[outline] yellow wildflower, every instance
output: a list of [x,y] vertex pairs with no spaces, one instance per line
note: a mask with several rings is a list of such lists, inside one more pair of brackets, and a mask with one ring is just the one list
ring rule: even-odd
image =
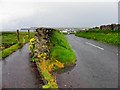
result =
[[34,44],[35,39],[33,38],[31,39],[30,40],[30,44]]

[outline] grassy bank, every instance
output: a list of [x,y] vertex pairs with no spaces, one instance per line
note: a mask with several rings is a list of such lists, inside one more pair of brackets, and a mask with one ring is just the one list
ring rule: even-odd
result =
[[[2,45],[0,46],[1,48],[0,55],[0,59],[3,58],[7,57],[8,56],[15,51],[20,48],[26,43],[30,41],[29,40],[28,37],[27,32],[20,32],[20,39],[18,42],[17,39],[16,32],[4,32],[3,31],[2,36],[0,36],[1,39],[2,37]],[[35,35],[34,34],[32,31],[30,34],[30,38],[31,38]]]
[[[10,46],[12,47],[7,48],[0,52],[1,54],[0,55],[0,59],[3,58],[7,57],[8,56],[13,52],[20,48],[20,45],[19,44],[15,44],[15,45]],[[2,56],[1,57],[1,55],[2,55]]]
[[[39,71],[41,76],[44,83],[44,86],[43,84],[42,88],[51,89],[57,89],[58,87],[56,80],[56,76],[54,72],[54,71],[59,69],[64,68],[65,65],[73,65],[75,63],[76,59],[75,53],[74,53],[72,49],[69,45],[64,35],[65,34],[60,33],[59,31],[53,30],[49,32],[50,36],[48,37],[47,38],[51,37],[50,38],[50,43],[48,44],[46,44],[47,40],[43,38],[46,36],[43,32],[39,32],[38,36],[34,38],[30,40],[30,49],[32,54],[31,58],[31,62],[35,62],[37,66],[38,70]],[[50,52],[49,53],[45,51],[47,51],[50,50]],[[44,35],[44,36],[41,36],[42,35]],[[39,34],[40,36],[39,38]],[[50,54],[50,58],[49,56]],[[45,47],[47,48],[44,48]],[[38,52],[35,52],[36,51]]]
[[76,59],[75,53],[73,51],[66,39],[64,35],[65,34],[60,33],[59,31],[55,31],[53,30],[51,34],[51,35],[50,39],[51,43],[50,58],[53,59],[55,59],[61,62],[62,63],[64,63],[66,65],[70,65],[75,63]]
[[118,38],[118,33],[120,33],[120,30],[105,30],[93,29],[95,30],[90,30],[86,31],[78,32],[75,34],[76,36],[85,38],[90,39],[96,40],[104,43],[107,43],[115,45],[120,45],[120,40],[119,42],[120,38],[119,36]]

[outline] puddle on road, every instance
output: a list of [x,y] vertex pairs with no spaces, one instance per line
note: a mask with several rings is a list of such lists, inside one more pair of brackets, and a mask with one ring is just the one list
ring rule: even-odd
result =
[[[55,73],[56,71],[56,75],[57,79],[56,80],[59,88],[72,88],[74,85],[75,87],[76,81],[74,81],[74,77],[76,77],[75,73],[76,71],[75,72],[76,65],[74,65],[72,66],[66,67],[62,69],[56,70]],[[76,79],[79,80],[79,78]],[[75,83],[72,83],[73,82]]]

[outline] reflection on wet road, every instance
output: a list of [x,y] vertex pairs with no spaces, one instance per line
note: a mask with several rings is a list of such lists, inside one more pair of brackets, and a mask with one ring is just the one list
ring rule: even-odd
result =
[[31,64],[29,61],[30,57],[29,56],[28,44],[25,44],[23,48],[18,50],[11,55],[6,58],[0,62],[2,62],[2,88],[38,88],[39,86],[37,82],[38,82],[38,81],[35,74],[32,69]]

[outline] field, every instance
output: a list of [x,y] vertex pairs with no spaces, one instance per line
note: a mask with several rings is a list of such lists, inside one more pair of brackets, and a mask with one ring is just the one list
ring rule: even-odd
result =
[[[1,34],[0,38],[2,41],[1,45],[0,46],[0,54],[2,51],[2,56],[1,54],[0,58],[4,58],[11,54],[13,52],[22,47],[22,45],[28,42],[29,41],[28,37],[28,33],[26,32],[20,32],[20,39],[18,42],[16,32],[2,32],[2,36]],[[34,34],[32,31],[30,34],[30,38],[31,38],[35,35]]]
[[65,64],[66,65],[74,64],[76,59],[75,53],[73,51],[65,37],[66,36],[58,31],[52,31],[52,34],[50,39],[51,41],[52,46],[51,44],[50,57],[53,58],[54,58],[59,61]]
[[15,32],[3,32],[1,37],[0,35],[0,38],[2,38],[2,44],[1,49],[4,49],[9,47],[17,43],[17,38]]
[[[17,36],[16,37],[16,32],[2,32],[2,36],[1,34],[0,38],[2,38],[2,44],[1,49],[4,49],[9,47],[17,43],[18,43]],[[23,37],[27,36],[26,37],[27,37],[28,33],[26,32],[20,32],[20,40],[24,38]],[[33,34],[33,33],[31,33],[30,35],[32,38]],[[26,38],[26,39],[27,39],[28,38]]]
[[120,33],[120,30],[105,30],[93,29],[95,30],[91,30],[78,32],[75,34],[76,36],[85,38],[90,39],[96,40],[104,43],[108,43],[114,45],[120,45],[120,40],[119,42],[120,38],[119,36],[118,38],[118,33]]

